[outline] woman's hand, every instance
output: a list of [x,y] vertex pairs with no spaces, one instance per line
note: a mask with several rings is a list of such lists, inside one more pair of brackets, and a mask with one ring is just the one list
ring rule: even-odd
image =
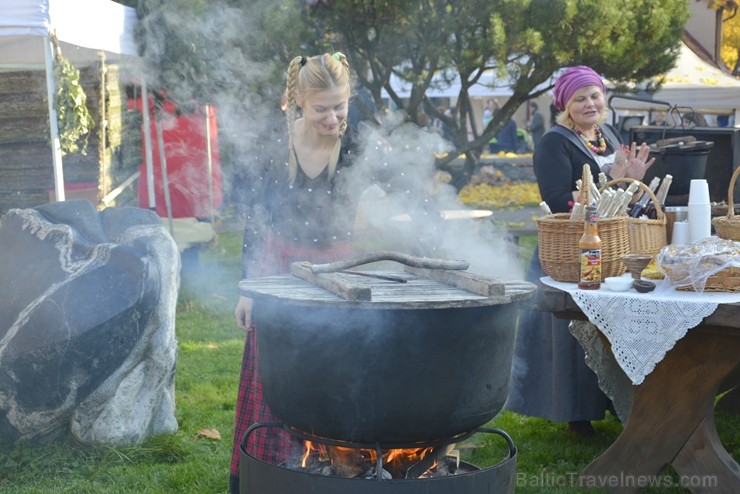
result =
[[251,326],[251,314],[253,299],[241,296],[238,302],[237,306],[235,310],[235,316],[237,324],[239,327],[245,330],[249,330]]
[[630,147],[624,146],[616,151],[614,163],[609,174],[613,179],[620,178],[629,178],[637,180],[642,180],[647,170],[654,162],[655,158],[648,159],[650,150],[649,146],[645,142],[638,147],[634,141]]

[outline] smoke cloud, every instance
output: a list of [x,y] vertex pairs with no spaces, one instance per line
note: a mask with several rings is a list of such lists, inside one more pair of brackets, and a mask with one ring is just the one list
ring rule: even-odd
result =
[[[242,45],[247,30],[251,39],[259,39],[258,12],[267,2],[253,2],[254,13],[234,9],[219,3],[208,4],[197,18],[174,9],[162,11],[141,20],[141,27],[146,33],[145,63],[140,68],[150,87],[163,89],[181,108],[201,111],[205,103],[215,106],[218,123],[218,143],[221,153],[224,195],[227,201],[234,201],[238,213],[255,179],[263,170],[268,156],[279,156],[288,152],[284,136],[286,121],[279,107],[285,82],[275,85],[270,63],[255,59]],[[350,174],[350,195],[361,199],[356,225],[359,244],[371,248],[394,249],[421,256],[468,260],[471,264],[470,271],[502,279],[522,279],[523,274],[517,248],[489,218],[474,219],[459,212],[465,208],[457,198],[455,189],[446,182],[435,166],[435,154],[451,151],[450,146],[436,133],[405,122],[401,112],[388,112],[381,116],[379,125],[362,125],[359,131],[359,152]],[[189,50],[200,65],[198,75],[188,63],[172,71],[160,71],[159,67],[172,64],[173,43],[181,55]],[[177,29],[179,41],[172,43],[172,31]],[[194,176],[186,178],[192,182],[203,181],[203,177]],[[182,143],[184,153],[187,143]]]
[[468,210],[458,199],[456,189],[446,181],[444,175],[435,166],[435,155],[452,151],[452,146],[437,134],[410,123],[403,123],[403,114],[397,113],[386,116],[378,127],[365,127],[360,133],[362,145],[358,164],[353,167],[352,185],[361,197],[357,223],[359,228],[368,228],[376,240],[416,255],[430,257],[465,260],[470,262],[470,272],[506,280],[523,278],[521,263],[518,259],[518,247],[510,241],[503,229],[495,225],[491,218],[483,216],[486,212]]

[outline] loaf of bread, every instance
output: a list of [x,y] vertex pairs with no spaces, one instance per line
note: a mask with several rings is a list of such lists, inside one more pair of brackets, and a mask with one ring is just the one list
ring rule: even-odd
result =
[[709,237],[700,241],[688,244],[680,245],[671,244],[663,248],[656,257],[657,268],[665,274],[672,284],[689,289],[705,289],[719,291],[733,291],[740,286],[740,243],[715,237]]

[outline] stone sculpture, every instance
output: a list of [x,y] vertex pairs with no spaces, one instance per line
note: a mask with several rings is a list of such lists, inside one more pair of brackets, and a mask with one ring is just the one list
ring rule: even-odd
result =
[[89,201],[54,202],[32,209],[11,209],[0,220],[0,437],[3,441],[45,443],[70,433],[82,443],[93,445],[135,445],[154,435],[176,432],[175,408],[174,381],[177,350],[175,331],[175,308],[179,288],[180,258],[176,244],[154,212],[137,208],[108,208],[98,213]]

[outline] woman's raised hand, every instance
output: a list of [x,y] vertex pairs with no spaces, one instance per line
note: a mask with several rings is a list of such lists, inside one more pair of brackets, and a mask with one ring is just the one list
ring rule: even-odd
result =
[[638,147],[634,141],[629,147],[625,145],[616,151],[614,163],[610,171],[611,178],[629,178],[641,181],[650,166],[655,162],[655,158],[649,158],[650,148],[645,142]]

